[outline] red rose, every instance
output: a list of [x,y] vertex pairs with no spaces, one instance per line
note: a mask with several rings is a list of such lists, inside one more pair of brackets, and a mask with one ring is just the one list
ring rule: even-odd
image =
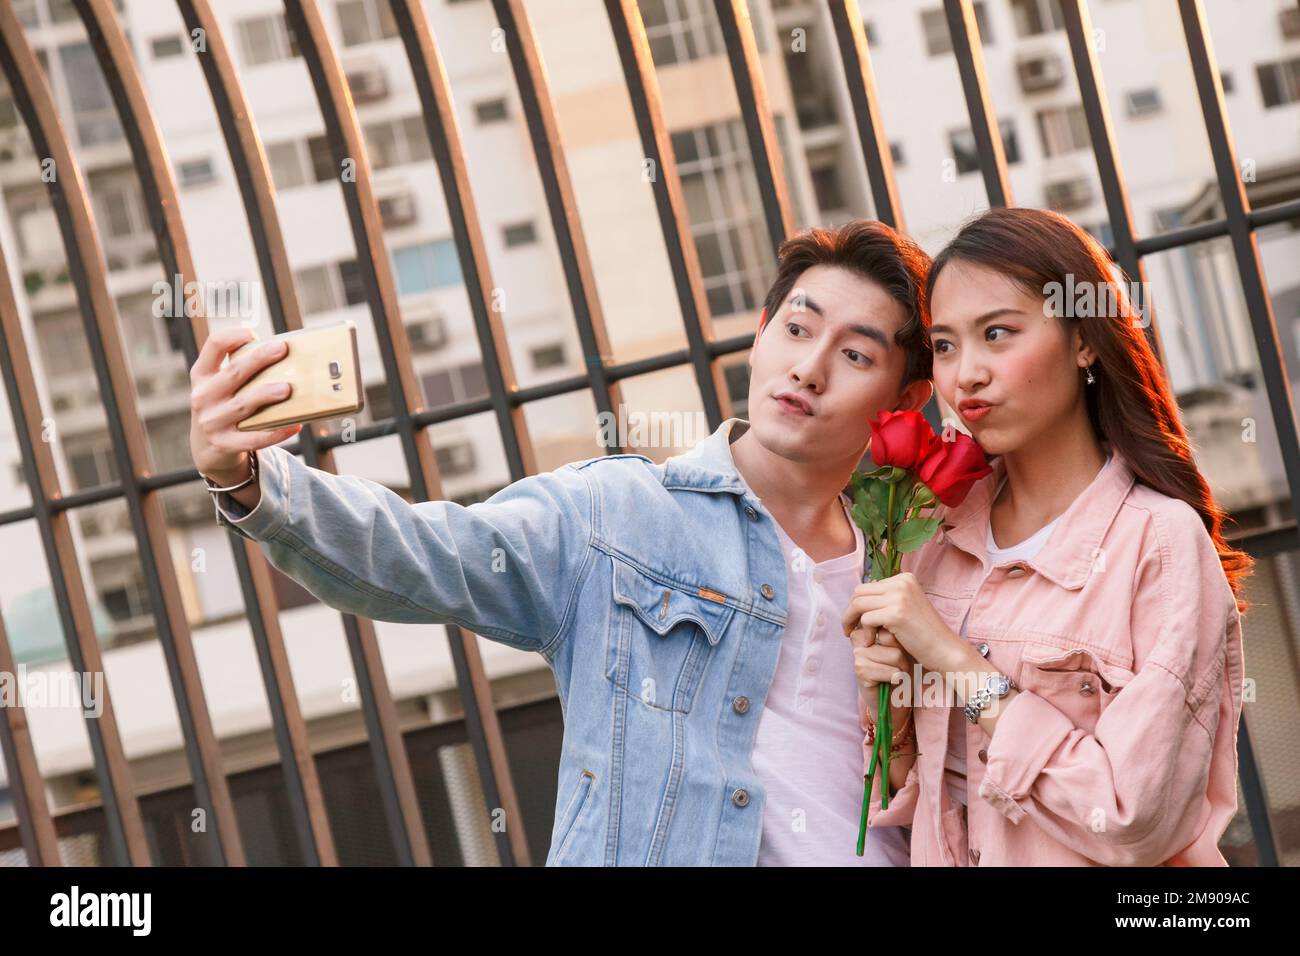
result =
[[983,452],[970,436],[956,431],[954,441],[936,440],[937,448],[921,463],[918,476],[944,505],[954,507],[962,502],[975,482],[991,473],[992,469],[987,463]]
[[876,420],[870,423],[872,438],[870,449],[871,460],[878,466],[893,466],[914,472],[919,464],[935,453],[936,447],[943,444],[929,423],[921,413],[913,410],[899,411],[884,410],[878,414]]

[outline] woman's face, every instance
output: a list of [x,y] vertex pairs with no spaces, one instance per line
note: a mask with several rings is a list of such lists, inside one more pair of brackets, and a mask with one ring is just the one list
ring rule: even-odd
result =
[[957,414],[986,454],[997,455],[1015,451],[1077,415],[1087,416],[1080,369],[1093,361],[1094,353],[1083,344],[1077,325],[1069,327],[1045,309],[1045,296],[1032,294],[1008,278],[987,267],[953,259],[940,272],[931,297],[931,338],[934,348],[934,383],[941,397]]

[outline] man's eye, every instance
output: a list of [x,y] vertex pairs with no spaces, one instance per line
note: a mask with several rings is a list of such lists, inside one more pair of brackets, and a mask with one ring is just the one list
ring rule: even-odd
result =
[[988,338],[993,332],[1001,330],[1010,334],[1013,330],[1007,327],[999,326],[994,326],[986,330],[986,338]]
[[787,330],[795,329],[796,330],[802,330],[802,326],[792,322],[788,322],[786,325]]
[[866,356],[854,350],[846,350],[845,354],[850,357],[850,360],[856,363],[858,359],[862,359],[864,364],[870,364],[870,359]]

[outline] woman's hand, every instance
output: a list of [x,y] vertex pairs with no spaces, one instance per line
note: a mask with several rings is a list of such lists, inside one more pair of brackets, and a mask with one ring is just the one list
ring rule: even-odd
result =
[[928,670],[944,672],[952,669],[953,662],[965,660],[968,648],[966,643],[948,627],[928,599],[913,574],[904,572],[882,580],[863,583],[857,586],[842,622],[844,633],[849,634],[856,630],[887,629],[908,654]]

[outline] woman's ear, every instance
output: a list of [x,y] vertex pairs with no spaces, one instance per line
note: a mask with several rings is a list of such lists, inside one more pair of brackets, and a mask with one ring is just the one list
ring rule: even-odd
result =
[[1076,324],[1072,334],[1072,343],[1080,369],[1092,365],[1096,358],[1096,352],[1084,339],[1080,327]]

